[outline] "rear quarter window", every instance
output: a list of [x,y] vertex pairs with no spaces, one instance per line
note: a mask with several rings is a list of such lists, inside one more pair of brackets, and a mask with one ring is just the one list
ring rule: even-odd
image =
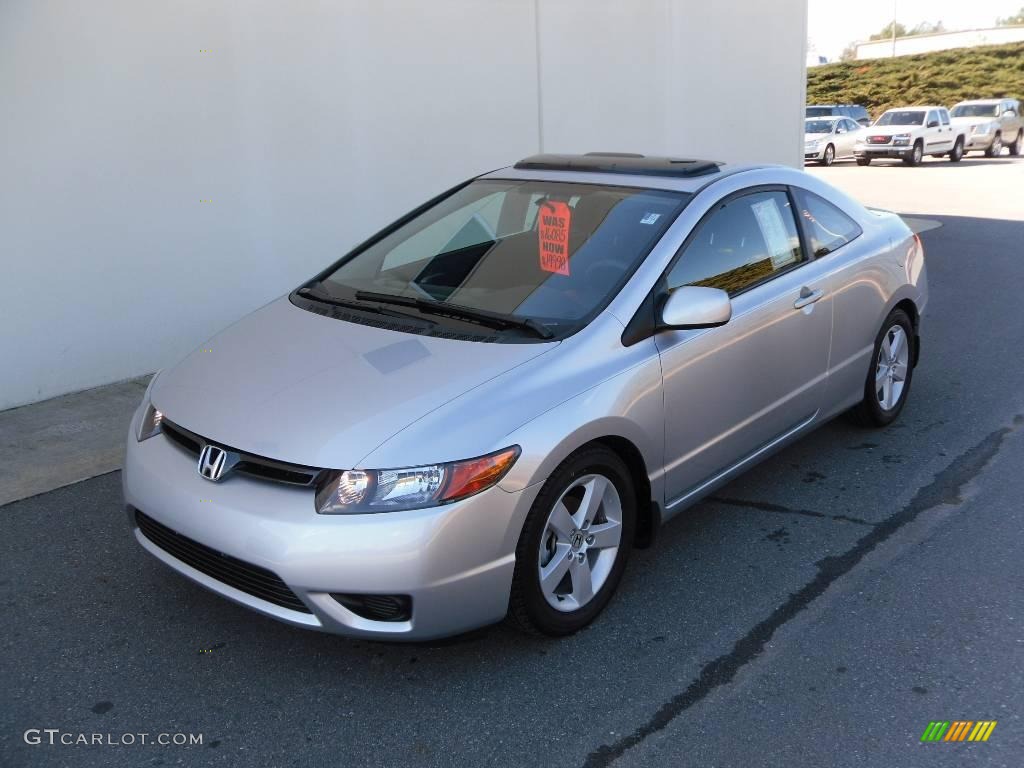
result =
[[817,195],[799,188],[794,188],[799,214],[808,242],[812,254],[816,257],[824,256],[835,251],[858,237],[862,234],[862,229],[852,218],[836,206]]

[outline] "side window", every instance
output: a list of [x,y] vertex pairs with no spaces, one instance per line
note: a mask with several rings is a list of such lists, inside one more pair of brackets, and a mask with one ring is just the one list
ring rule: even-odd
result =
[[842,134],[847,132],[847,127],[845,119],[841,119],[836,122],[835,133]]
[[789,198],[784,192],[770,191],[753,193],[718,204],[703,220],[668,275],[668,287],[672,289],[686,285],[716,287],[735,294],[805,260],[802,252]]
[[932,110],[927,113],[926,122],[926,126],[939,122],[938,116],[935,110]]
[[944,109],[939,111],[941,122],[943,126],[948,126],[950,123],[950,118],[947,110]]
[[853,120],[847,121],[847,126],[849,131],[856,131],[862,128],[860,124]]
[[856,222],[831,203],[818,196],[799,188],[793,188],[811,251],[817,258],[832,252],[858,237],[863,232]]

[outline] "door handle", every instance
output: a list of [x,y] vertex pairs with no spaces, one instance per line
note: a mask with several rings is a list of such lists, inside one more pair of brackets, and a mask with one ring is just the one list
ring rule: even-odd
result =
[[793,305],[794,309],[800,309],[816,302],[824,296],[824,291],[821,289],[812,290],[805,286],[801,288],[799,296]]

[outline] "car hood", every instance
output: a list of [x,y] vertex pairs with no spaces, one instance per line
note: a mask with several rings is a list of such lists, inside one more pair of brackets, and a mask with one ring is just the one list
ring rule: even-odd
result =
[[977,117],[963,116],[961,117],[952,117],[950,122],[954,125],[975,126],[997,122],[997,119],[993,117]]
[[456,397],[556,347],[557,343],[488,343],[421,336],[342,321],[303,310],[284,297],[241,319],[171,368],[162,371],[154,383],[150,399],[167,419],[212,441],[269,458],[317,467],[351,468],[392,435]]
[[830,133],[805,133],[805,142],[815,140],[821,140],[830,136]]
[[920,125],[912,125],[910,126],[872,126],[864,129],[862,134],[865,138],[869,136],[877,135],[884,136],[891,136],[904,133],[911,133],[922,128]]

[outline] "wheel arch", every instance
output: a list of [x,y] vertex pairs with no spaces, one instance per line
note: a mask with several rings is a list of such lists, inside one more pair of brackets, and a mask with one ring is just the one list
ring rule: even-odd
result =
[[615,435],[607,435],[593,440],[582,446],[578,451],[590,445],[601,445],[608,448],[617,454],[628,467],[634,481],[634,488],[636,500],[637,516],[634,545],[639,548],[647,548],[653,545],[661,520],[660,504],[653,498],[652,488],[645,460],[638,447],[627,438]]

